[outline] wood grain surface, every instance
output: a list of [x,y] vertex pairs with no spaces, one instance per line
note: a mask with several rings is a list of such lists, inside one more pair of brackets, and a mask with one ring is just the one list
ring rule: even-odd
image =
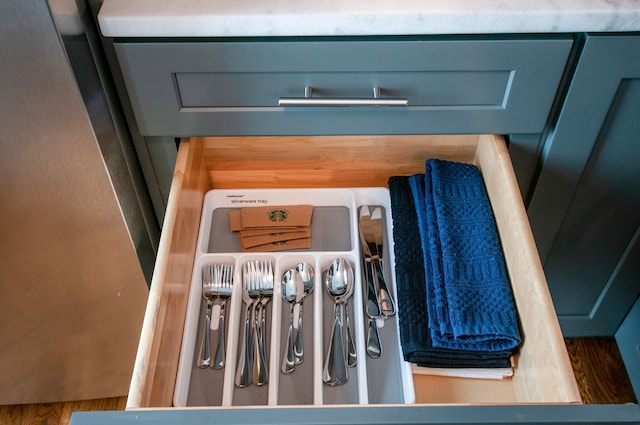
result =
[[584,338],[566,339],[565,341],[574,372],[584,404],[610,404],[637,403],[635,395],[614,338]]
[[7,425],[67,425],[70,421],[73,412],[86,411],[90,411],[125,410],[127,397],[115,397],[100,399],[52,403],[32,404],[0,406],[0,424]]

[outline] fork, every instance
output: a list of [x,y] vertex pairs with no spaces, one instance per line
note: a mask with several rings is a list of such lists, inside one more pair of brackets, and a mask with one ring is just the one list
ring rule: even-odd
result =
[[202,271],[202,295],[206,302],[205,316],[202,329],[202,335],[198,363],[198,368],[206,368],[210,366],[211,362],[211,342],[210,335],[211,315],[213,303],[216,296],[216,293],[214,289],[214,269],[213,265],[206,265]]
[[259,292],[260,297],[256,304],[256,311],[255,315],[256,325],[256,366],[254,372],[254,382],[259,386],[268,383],[268,362],[266,352],[266,323],[267,313],[266,306],[273,296],[274,282],[273,268],[271,262],[265,260],[259,264],[256,278],[258,282]]
[[217,329],[218,331],[216,350],[212,367],[215,369],[221,369],[224,367],[225,351],[225,334],[226,330],[225,321],[225,312],[227,300],[231,297],[233,286],[233,265],[229,264],[223,264],[218,266],[215,268],[214,285],[217,296],[221,299],[220,304],[220,309],[218,325]]
[[235,385],[241,388],[249,386],[253,383],[254,345],[254,337],[256,332],[255,321],[255,302],[260,296],[259,291],[256,266],[256,261],[244,263],[242,275],[243,285],[242,298],[245,305],[245,322],[240,352],[238,359],[238,365],[235,378]]

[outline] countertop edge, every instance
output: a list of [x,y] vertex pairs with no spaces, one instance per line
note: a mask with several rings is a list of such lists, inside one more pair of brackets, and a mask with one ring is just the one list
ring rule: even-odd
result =
[[432,11],[418,6],[413,1],[410,8],[389,11],[379,6],[359,10],[355,7],[325,8],[302,7],[288,11],[263,6],[254,10],[245,5],[235,6],[227,4],[191,9],[179,13],[173,6],[157,11],[150,11],[133,1],[129,7],[120,0],[106,0],[98,16],[101,31],[105,37],[225,37],[334,36],[469,34],[610,32],[631,32],[640,31],[640,0],[627,0],[615,7],[601,0],[575,0],[561,9],[553,6],[550,0],[544,5],[535,8],[523,7],[490,7],[498,1],[486,0],[482,5],[467,9],[461,6],[465,1],[460,0],[452,7],[445,7],[437,1]]

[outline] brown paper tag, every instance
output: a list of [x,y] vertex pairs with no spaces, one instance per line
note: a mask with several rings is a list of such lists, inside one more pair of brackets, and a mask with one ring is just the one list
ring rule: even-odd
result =
[[240,238],[262,235],[266,235],[274,233],[293,233],[310,231],[310,228],[305,226],[298,227],[290,227],[268,228],[262,228],[241,230],[237,232]]
[[310,230],[306,231],[289,232],[279,233],[273,233],[253,236],[243,237],[240,238],[241,243],[243,248],[248,248],[261,245],[264,245],[277,242],[306,238],[311,238]]
[[260,245],[245,249],[242,250],[245,252],[269,252],[289,250],[296,249],[309,249],[311,246],[311,238],[305,238],[303,239],[298,239],[286,241],[276,242],[263,245]]
[[233,210],[229,211],[229,224],[230,230],[235,232],[236,231],[242,230],[242,222],[240,212],[240,210]]
[[248,207],[240,209],[242,227],[245,229],[251,228],[274,227],[310,226],[313,209],[313,205],[286,205],[282,206]]

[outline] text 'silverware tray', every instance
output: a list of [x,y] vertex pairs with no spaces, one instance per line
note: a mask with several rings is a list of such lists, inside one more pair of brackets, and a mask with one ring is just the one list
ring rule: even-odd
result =
[[[388,190],[383,188],[357,188],[353,189],[277,189],[211,190],[205,197],[192,278],[174,398],[175,406],[258,406],[413,403],[415,399],[410,364],[404,362],[399,341],[397,315],[379,322],[384,355],[377,359],[369,358],[365,351],[365,324],[358,229],[358,208],[362,205],[383,207],[385,230],[384,273],[391,290],[395,295],[390,201]],[[267,348],[269,379],[267,385],[238,388],[234,383],[243,324],[242,281],[242,265],[251,260],[269,260],[273,264],[275,281],[273,299],[267,305]],[[238,238],[229,228],[229,211],[250,206],[300,205],[313,204],[311,248],[293,251],[243,253]],[[353,266],[356,283],[349,308],[356,343],[358,364],[349,370],[349,381],[344,385],[331,387],[322,382],[322,370],[331,332],[334,302],[325,289],[322,275],[336,257],[346,258]],[[202,323],[206,304],[202,296],[202,269],[205,264],[229,263],[234,265],[233,294],[226,307],[226,345],[225,368],[197,368]],[[312,266],[315,272],[314,290],[304,301],[304,342],[305,360],[289,375],[280,372],[289,322],[289,304],[282,300],[280,284],[283,273],[303,261]],[[212,327],[217,325],[216,315],[220,308],[216,302]],[[212,341],[216,341],[216,329],[212,334]]]

